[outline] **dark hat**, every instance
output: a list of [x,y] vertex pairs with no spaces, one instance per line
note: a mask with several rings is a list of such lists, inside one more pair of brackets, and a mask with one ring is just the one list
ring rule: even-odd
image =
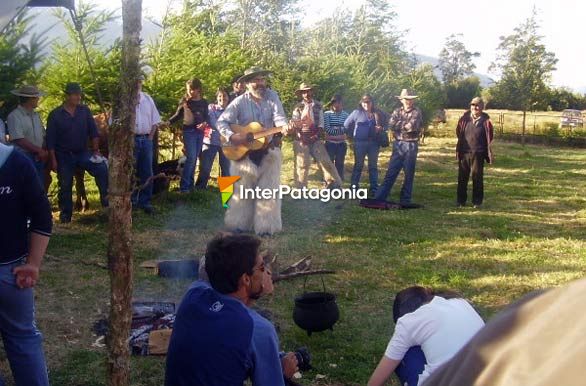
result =
[[145,75],[141,73],[141,74],[138,75],[137,80],[140,81],[144,81],[146,80],[146,76]]
[[258,76],[265,76],[271,74],[271,71],[265,70],[259,67],[255,66],[244,71],[244,75],[241,76],[238,80],[238,82],[244,83],[248,82]]
[[470,104],[472,105],[473,104],[481,106],[483,109],[485,105],[485,104],[483,99],[480,97],[475,97],[471,100]]
[[17,96],[24,97],[40,97],[46,95],[43,91],[39,90],[36,86],[28,85],[24,85],[17,89],[11,91],[12,94]]
[[71,82],[66,84],[64,92],[66,93],[64,94],[82,94],[82,89],[80,84],[79,83]]

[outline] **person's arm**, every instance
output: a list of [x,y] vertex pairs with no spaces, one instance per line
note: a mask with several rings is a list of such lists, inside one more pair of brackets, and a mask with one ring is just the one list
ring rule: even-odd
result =
[[7,122],[7,127],[10,140],[21,148],[30,153],[36,154],[38,157],[44,161],[46,160],[47,154],[45,150],[41,147],[35,145],[25,138],[24,131],[24,127],[22,127],[21,120],[16,116],[20,113],[16,109],[14,112],[8,115]]
[[226,141],[230,141],[232,144],[237,145],[245,142],[243,137],[241,142],[239,142],[239,136],[234,137],[235,133],[231,129],[230,125],[238,122],[238,107],[240,103],[244,103],[242,98],[240,98],[231,102],[220,116],[217,121],[217,128],[221,135]]
[[252,351],[253,367],[251,375],[252,386],[284,386],[283,369],[278,347],[279,347],[278,338],[271,323],[255,314],[255,319],[252,343]]
[[384,355],[373,373],[370,378],[367,385],[370,386],[383,386],[390,377],[401,361],[397,360],[390,359],[385,356]]
[[30,235],[29,254],[24,265],[16,267],[13,272],[16,276],[16,283],[21,288],[27,288],[35,286],[38,280],[40,265],[48,244],[52,228],[52,218],[50,205],[47,197],[43,189],[40,184],[33,182],[37,179],[36,172],[30,163],[22,171],[27,188],[24,194],[25,207],[27,210],[27,217],[30,218]]
[[11,140],[21,148],[29,152],[37,155],[41,160],[46,161],[47,155],[47,151],[41,147],[36,146],[30,142],[30,141],[25,138],[21,138],[17,139]]
[[182,101],[179,105],[174,115],[172,116],[168,119],[168,123],[171,125],[182,119],[183,119],[184,107],[184,102]]
[[51,112],[48,117],[47,122],[46,137],[45,137],[47,149],[49,153],[49,161],[51,170],[55,172],[57,171],[57,162],[55,154],[56,130],[56,123],[55,121],[54,112]]
[[354,133],[356,121],[356,110],[355,110],[345,119],[344,123],[344,127],[348,136],[348,137],[352,138],[354,137]]
[[149,95],[145,94],[145,95],[148,99],[150,104],[150,121],[152,124],[151,130],[149,134],[149,139],[153,139],[157,130],[161,124],[161,118],[153,99]]

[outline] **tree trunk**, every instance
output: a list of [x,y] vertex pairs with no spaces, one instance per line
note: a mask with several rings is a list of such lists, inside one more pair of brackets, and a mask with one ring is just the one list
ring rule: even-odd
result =
[[526,132],[526,110],[523,110],[522,128],[522,144],[524,145],[526,140],[525,136]]
[[128,342],[132,316],[131,304],[133,287],[133,259],[131,241],[131,186],[134,160],[133,155],[133,140],[132,129],[135,123],[135,109],[138,93],[137,84],[139,72],[141,17],[142,0],[122,0],[123,25],[122,62],[119,99],[114,106],[114,120],[109,133],[109,166],[109,201],[110,205],[109,226],[108,264],[111,283],[110,315],[107,345],[108,350],[107,367],[108,386],[128,386],[130,382],[130,355]]

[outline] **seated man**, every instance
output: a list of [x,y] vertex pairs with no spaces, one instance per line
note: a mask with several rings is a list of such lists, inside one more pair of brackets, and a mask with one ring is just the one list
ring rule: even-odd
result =
[[278,338],[273,325],[249,307],[264,291],[265,265],[259,252],[260,240],[252,235],[218,235],[208,244],[205,259],[205,270],[211,286],[203,281],[195,282],[184,297],[177,313],[167,355],[165,386],[176,386],[241,385],[249,377],[253,385],[284,386],[284,376],[289,377],[298,370],[295,355],[287,355],[281,364]]

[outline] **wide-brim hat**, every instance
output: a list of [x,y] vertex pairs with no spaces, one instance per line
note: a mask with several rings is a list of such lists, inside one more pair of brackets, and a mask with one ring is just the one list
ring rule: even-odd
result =
[[245,70],[244,73],[238,80],[239,83],[244,83],[248,82],[258,76],[266,76],[272,73],[270,72],[272,71],[265,70],[259,67],[255,66]]
[[396,96],[398,99],[414,99],[418,98],[418,96],[414,94],[412,90],[406,89],[402,89],[400,95]]
[[299,95],[300,93],[304,91],[313,90],[313,86],[309,84],[305,83],[301,83],[299,87],[295,92],[295,94]]
[[24,97],[40,97],[45,95],[47,94],[40,90],[35,86],[29,85],[24,85],[17,89],[11,91],[12,94],[17,96]]

